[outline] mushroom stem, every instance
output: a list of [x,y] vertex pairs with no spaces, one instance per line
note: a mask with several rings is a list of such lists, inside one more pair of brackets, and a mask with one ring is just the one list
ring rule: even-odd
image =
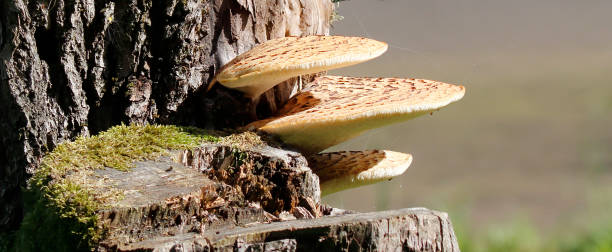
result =
[[206,92],[209,92],[212,88],[217,82],[216,76],[215,76],[208,85]]
[[250,103],[248,104],[249,108],[249,113],[250,119],[254,121],[258,120],[257,111],[257,107],[260,101],[261,96],[257,96],[259,97],[250,98]]

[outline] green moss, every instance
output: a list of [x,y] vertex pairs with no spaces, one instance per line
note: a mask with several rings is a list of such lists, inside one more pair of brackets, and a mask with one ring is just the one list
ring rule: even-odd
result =
[[0,251],[8,251],[14,239],[14,232],[0,232]]
[[74,141],[61,144],[52,152],[44,157],[39,168],[29,182],[29,188],[24,192],[27,213],[20,229],[16,234],[13,249],[19,251],[36,251],[41,249],[57,251],[78,249],[85,250],[92,249],[104,235],[104,229],[98,225],[96,211],[109,207],[122,196],[121,192],[110,190],[94,190],[101,182],[93,176],[93,171],[107,167],[125,171],[130,169],[134,161],[156,158],[166,153],[170,149],[191,149],[205,142],[219,142],[219,138],[208,134],[200,128],[152,125],[146,126],[127,126],[123,125],[114,127],[96,136],[79,138]]
[[245,162],[248,158],[249,157],[247,152],[244,152],[238,149],[234,149],[232,152],[232,156],[234,157],[234,161],[233,165],[230,166],[232,170],[232,173],[241,166],[247,162]]

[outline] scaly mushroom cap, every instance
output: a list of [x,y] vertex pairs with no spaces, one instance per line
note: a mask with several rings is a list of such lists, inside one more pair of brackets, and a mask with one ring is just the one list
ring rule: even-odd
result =
[[267,41],[254,47],[245,53],[241,54],[224,66],[209,85],[209,90],[216,81],[227,87],[244,92],[247,97],[255,98],[267,90],[284,81],[294,77],[352,65],[378,57],[386,51],[388,47],[386,43],[370,39],[358,37],[328,36],[308,36],[304,37],[286,37]]
[[413,118],[439,109],[462,98],[465,92],[465,87],[428,80],[416,79],[384,78],[363,78],[332,76],[323,76],[316,79],[311,86],[299,93],[288,101],[279,112],[279,116],[254,122],[246,126],[247,129],[258,129],[278,137],[287,144],[307,154],[317,153],[327,148],[356,136],[370,129]]
[[312,155],[308,159],[309,165],[315,174],[319,176],[322,196],[352,188],[376,183],[385,180],[389,180],[404,173],[410,165],[412,161],[412,156],[408,154],[384,150],[369,150],[367,151],[349,151],[326,153]]

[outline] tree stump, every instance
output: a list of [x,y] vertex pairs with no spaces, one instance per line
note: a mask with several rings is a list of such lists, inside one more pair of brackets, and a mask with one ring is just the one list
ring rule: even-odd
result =
[[[362,214],[337,209],[321,204],[318,178],[309,167],[306,160],[300,153],[282,149],[252,133],[244,133],[218,137],[190,133],[192,129],[164,126],[119,126],[97,136],[61,145],[43,160],[41,170],[35,173],[29,193],[33,199],[27,206],[29,210],[15,240],[14,248],[19,251],[90,249],[101,251],[173,251],[181,249],[189,251],[275,249],[310,251],[317,249],[332,250],[371,250],[454,251],[458,250],[450,221],[446,214],[424,209],[412,209]],[[156,149],[149,146],[166,146],[165,141],[179,143],[179,149]]]

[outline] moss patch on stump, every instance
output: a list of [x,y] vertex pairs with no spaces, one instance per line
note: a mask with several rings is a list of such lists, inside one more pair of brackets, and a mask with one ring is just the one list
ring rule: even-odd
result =
[[190,149],[207,142],[217,142],[221,139],[200,129],[189,127],[151,125],[145,126],[130,126],[120,125],[112,128],[96,136],[79,138],[74,141],[61,144],[52,152],[44,157],[39,168],[29,182],[29,188],[25,190],[26,208],[27,212],[21,227],[17,232],[12,246],[14,250],[25,251],[37,251],[41,249],[57,251],[86,250],[91,250],[104,235],[105,230],[98,223],[95,212],[112,207],[115,202],[121,200],[123,193],[118,190],[95,190],[104,183],[104,179],[94,177],[94,170],[108,167],[124,171],[128,171],[135,161],[155,159],[174,149]]

